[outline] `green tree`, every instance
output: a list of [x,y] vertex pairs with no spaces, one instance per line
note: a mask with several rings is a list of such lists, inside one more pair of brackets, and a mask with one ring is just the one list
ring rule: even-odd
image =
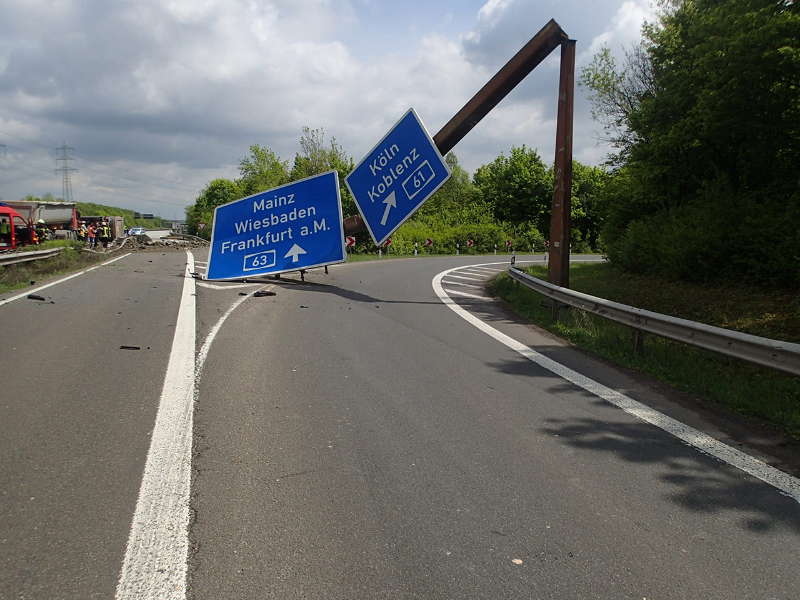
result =
[[619,132],[612,140],[619,151],[617,158],[627,190],[615,184],[608,188],[605,237],[611,259],[625,266],[686,278],[703,279],[725,276],[783,285],[797,285],[800,281],[797,269],[787,269],[785,261],[800,256],[800,241],[795,224],[799,197],[796,170],[800,155],[800,7],[797,2],[770,0],[683,0],[664,3],[658,24],[645,26],[642,49],[618,70],[607,51],[598,55],[580,79],[591,90],[595,112]]
[[[213,179],[201,192],[194,204],[186,209],[187,221],[187,226],[191,234],[201,236],[209,240],[213,223],[213,212],[216,207],[231,202],[244,196],[238,183],[224,178]],[[206,226],[200,226],[202,222]]]
[[289,181],[288,162],[280,160],[279,156],[268,147],[255,144],[250,146],[250,153],[240,161],[239,167],[240,171],[240,177],[236,182],[243,196],[247,196],[279,186]]
[[298,180],[332,170],[337,171],[340,185],[340,193],[342,201],[343,216],[347,216],[357,214],[357,209],[350,193],[346,186],[344,179],[354,169],[354,162],[352,158],[332,136],[329,144],[325,144],[325,134],[324,129],[312,129],[306,126],[302,131],[300,142],[301,152],[296,154],[289,176],[292,181]]
[[609,175],[603,168],[585,165],[577,161],[573,161],[571,204],[571,239],[573,251],[592,251],[600,248],[599,239],[603,222],[603,195],[604,189],[609,179]]
[[412,219],[423,221],[431,225],[451,225],[467,223],[487,223],[493,221],[491,206],[486,202],[480,192],[471,181],[468,173],[460,166],[457,156],[451,152],[444,157],[451,171],[451,177],[422,206]]
[[496,220],[516,224],[530,222],[541,232],[549,231],[549,223],[553,189],[552,174],[542,161],[537,151],[524,145],[520,147],[512,147],[509,157],[502,154],[492,162],[478,168],[473,177],[473,182],[482,195],[483,199],[491,205]]

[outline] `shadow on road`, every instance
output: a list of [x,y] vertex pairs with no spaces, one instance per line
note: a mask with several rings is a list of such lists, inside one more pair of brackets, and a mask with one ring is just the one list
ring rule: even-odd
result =
[[[612,454],[626,462],[657,465],[661,470],[658,479],[670,485],[673,491],[665,497],[680,506],[693,512],[714,515],[727,511],[736,513],[743,528],[761,534],[779,528],[786,528],[800,534],[800,504],[768,485],[681,443],[664,432],[646,423],[612,422],[590,418],[580,418],[567,420],[549,419],[549,426],[541,429],[544,433],[557,436],[565,443],[575,448]],[[597,404],[608,406],[600,399]]]
[[[351,301],[376,304],[405,304],[438,305],[445,306],[439,301],[387,300],[378,298],[355,291],[346,289],[330,284],[311,282],[304,282],[294,279],[282,278],[279,280],[270,279],[263,282],[289,286],[293,289],[321,293],[332,294]],[[247,281],[257,282],[262,282],[261,280],[251,279]]]

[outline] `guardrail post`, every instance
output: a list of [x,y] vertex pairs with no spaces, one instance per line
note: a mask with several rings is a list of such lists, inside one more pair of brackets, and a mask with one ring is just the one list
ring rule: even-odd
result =
[[638,329],[633,329],[633,350],[635,354],[640,355],[644,353],[644,332]]

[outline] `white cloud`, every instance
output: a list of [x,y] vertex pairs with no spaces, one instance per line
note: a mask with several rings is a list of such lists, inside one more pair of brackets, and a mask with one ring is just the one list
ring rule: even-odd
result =
[[[410,105],[416,108],[433,134],[553,15],[589,51],[601,40],[615,44],[636,38],[641,21],[649,15],[646,0],[598,0],[587,8],[583,0],[524,2],[490,0],[474,8],[473,31],[460,34],[423,33],[410,44],[383,49],[375,56],[353,52],[353,39],[344,36],[374,25],[365,20],[365,1],[301,0],[250,1],[246,0],[139,0],[122,3],[101,0],[57,3],[6,0],[8,19],[0,24],[0,66],[0,143],[8,144],[10,156],[36,156],[23,171],[24,161],[7,162],[0,174],[0,196],[14,197],[29,193],[60,192],[60,181],[53,173],[53,157],[42,151],[66,140],[78,149],[77,167],[81,169],[73,184],[75,198],[141,208],[177,217],[208,180],[218,176],[235,177],[237,163],[251,143],[265,144],[291,160],[302,126],[323,127],[358,159]],[[547,60],[459,144],[455,151],[470,170],[492,159],[500,152],[524,143],[539,149],[545,161],[552,161],[558,58]],[[576,158],[594,161],[601,153],[588,132],[594,128],[581,101],[576,104]],[[396,22],[398,31],[412,31],[418,22]],[[454,2],[451,11],[462,11],[462,2]],[[30,173],[31,164],[47,176]],[[49,180],[50,190],[39,187]]]
[[656,22],[656,8],[651,0],[626,0],[618,9],[608,24],[606,29],[594,37],[586,50],[579,55],[576,63],[581,64],[589,61],[602,47],[607,46],[617,55],[621,56],[623,49],[637,43],[641,38],[641,28],[645,22]]

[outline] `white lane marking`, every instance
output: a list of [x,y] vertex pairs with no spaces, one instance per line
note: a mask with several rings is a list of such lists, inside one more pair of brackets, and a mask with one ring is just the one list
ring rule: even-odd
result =
[[[198,385],[205,361],[211,346],[217,334],[226,320],[233,312],[237,308],[253,295],[249,294],[236,300],[218,320],[208,333],[197,355],[195,362],[195,396],[199,391]],[[265,285],[259,289],[266,290],[271,289],[274,285]]]
[[198,282],[197,285],[204,288],[222,290],[250,287],[256,286],[261,284],[255,283],[248,283],[225,285],[220,285],[203,282]]
[[492,298],[486,296],[478,295],[473,294],[450,289],[443,290],[449,294],[458,296],[476,299],[485,300],[492,300]]
[[468,277],[457,275],[452,274],[448,274],[448,277],[451,278],[458,279],[462,279],[468,281],[485,282],[486,280],[487,279],[472,277]]
[[189,504],[194,391],[195,387],[195,281],[190,274],[194,270],[193,255],[187,250],[187,262],[173,341],[156,418],[122,568],[115,595],[116,600],[185,600],[188,547]]
[[505,270],[505,268],[500,268],[496,267],[494,268],[474,267],[469,268],[472,270],[476,270],[484,274],[494,274],[499,272],[503,270]]
[[437,274],[432,281],[434,291],[441,301],[462,318],[483,332],[532,362],[636,417],[663,430],[694,447],[701,452],[712,456],[774,487],[800,503],[800,480],[722,442],[703,432],[685,424],[573,370],[545,356],[489,325],[460,306],[450,297],[441,285],[442,279],[458,268],[453,268]]
[[447,285],[453,285],[481,290],[484,289],[484,286],[477,285],[465,283],[457,281],[452,281],[448,280],[443,282]]
[[481,277],[485,278],[490,275],[485,272],[474,269],[461,268],[458,271],[459,274],[470,276]]
[[127,253],[113,259],[75,273],[52,282],[26,291],[20,294],[1,300],[0,301],[0,306],[25,297],[30,294],[38,292],[82,275],[99,268],[99,267],[108,265],[128,256],[133,253]]

